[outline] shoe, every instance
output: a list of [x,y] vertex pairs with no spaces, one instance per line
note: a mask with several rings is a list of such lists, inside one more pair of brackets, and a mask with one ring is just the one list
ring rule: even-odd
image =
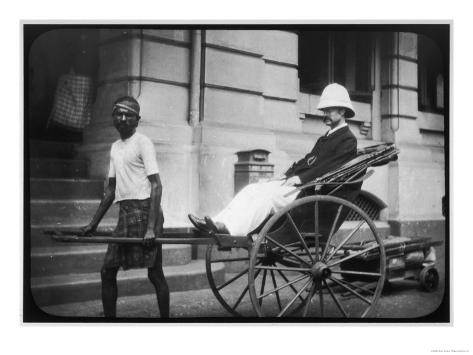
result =
[[188,217],[190,221],[194,226],[197,229],[204,232],[210,232],[210,230],[207,225],[205,220],[196,216],[192,215],[193,214],[188,214]]
[[230,233],[224,224],[219,222],[214,222],[210,217],[206,216],[204,218],[207,228],[212,232],[216,234],[230,234]]

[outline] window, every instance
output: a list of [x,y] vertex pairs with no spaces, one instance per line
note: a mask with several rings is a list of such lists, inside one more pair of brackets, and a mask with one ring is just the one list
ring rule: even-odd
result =
[[418,71],[419,93],[418,98],[419,110],[424,111],[438,113],[443,113],[444,107],[444,64],[442,58],[442,54],[439,48],[434,41],[427,37],[419,34],[418,41]]
[[329,83],[336,82],[346,86],[353,100],[371,102],[371,94],[373,87],[372,78],[373,45],[372,34],[364,32],[299,31],[299,70],[300,88],[302,92],[320,95],[324,87]]

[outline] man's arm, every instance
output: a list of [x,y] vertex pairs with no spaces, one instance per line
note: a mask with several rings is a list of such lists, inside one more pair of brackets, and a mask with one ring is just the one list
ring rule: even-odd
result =
[[102,219],[112,204],[115,198],[116,178],[109,177],[108,184],[105,189],[104,194],[101,201],[99,206],[91,222],[87,226],[82,228],[81,230],[84,235],[90,234],[94,232]]
[[309,170],[302,172],[299,176],[301,183],[304,184],[337,168],[356,156],[357,146],[357,142],[355,137],[349,137],[351,138],[344,139],[337,147],[335,154],[328,156],[323,156],[319,157],[316,162]]
[[151,184],[150,207],[148,219],[148,224],[147,231],[144,238],[146,244],[151,244],[151,240],[160,237],[159,232],[160,234],[161,229],[160,227],[162,223],[160,209],[162,193],[162,186],[159,174],[148,175],[148,178]]

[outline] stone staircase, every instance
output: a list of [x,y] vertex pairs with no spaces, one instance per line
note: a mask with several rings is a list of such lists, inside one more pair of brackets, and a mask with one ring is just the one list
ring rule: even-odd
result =
[[[77,228],[86,225],[90,220],[98,207],[103,191],[103,180],[88,179],[88,161],[75,158],[75,148],[73,144],[64,142],[31,141],[30,146],[30,223],[29,244],[31,248],[31,288],[33,297],[38,307],[43,307],[73,302],[81,302],[100,299],[101,290],[100,271],[107,245],[80,243],[57,243],[42,232],[51,228],[65,229]],[[163,245],[163,258],[164,272],[167,278],[171,292],[208,288],[204,260],[192,260],[192,250],[190,245]],[[147,278],[146,269],[140,270],[119,271],[118,277],[119,297],[154,293],[153,289]],[[113,229],[117,220],[118,208],[113,205],[98,228]],[[224,272],[223,264],[220,272],[223,280]]]

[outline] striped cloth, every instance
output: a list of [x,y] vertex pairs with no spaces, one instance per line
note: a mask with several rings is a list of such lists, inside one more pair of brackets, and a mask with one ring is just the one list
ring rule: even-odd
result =
[[93,100],[93,82],[91,77],[79,75],[73,73],[69,73],[64,75],[60,76],[56,90],[53,106],[48,123],[52,122],[60,126],[68,129],[81,131],[90,123]]
[[[155,266],[156,257],[161,258],[161,244],[148,247],[140,245],[109,244],[105,257],[104,264],[104,268],[110,268],[121,267],[125,270],[133,268],[149,268]],[[144,200],[124,200],[120,202],[119,218],[117,226],[113,234],[116,237],[139,238],[143,238],[147,230],[150,199]]]

